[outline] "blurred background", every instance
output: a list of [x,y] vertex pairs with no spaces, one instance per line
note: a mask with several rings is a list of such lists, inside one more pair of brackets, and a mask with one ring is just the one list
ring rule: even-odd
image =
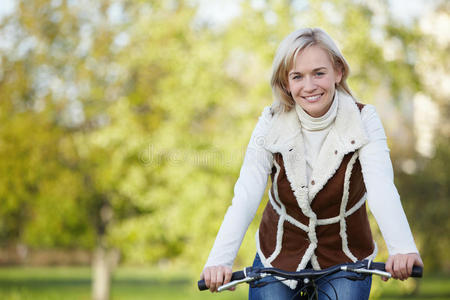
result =
[[[349,85],[360,102],[374,104],[382,118],[389,141],[398,190],[425,265],[425,277],[421,280],[383,283],[374,278],[372,299],[450,299],[449,185],[450,131],[450,2],[443,0],[370,0],[235,0],[231,1],[185,0],[148,1],[136,0],[1,0],[0,10],[0,299],[246,299],[247,287],[217,295],[196,291],[196,283],[233,194],[233,189],[250,135],[263,108],[272,102],[269,80],[272,60],[277,46],[284,36],[300,27],[322,27],[336,40],[351,67]],[[265,195],[260,209],[247,234],[235,263],[235,269],[251,264],[255,252],[254,237],[266,199]],[[380,249],[379,262],[388,258],[385,245],[372,218],[372,226]]]

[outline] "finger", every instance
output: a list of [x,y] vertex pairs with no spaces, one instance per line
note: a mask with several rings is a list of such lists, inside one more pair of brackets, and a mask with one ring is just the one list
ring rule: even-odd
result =
[[408,255],[401,255],[400,258],[400,266],[401,278],[402,280],[406,280],[409,276],[408,271]]
[[390,256],[387,261],[385,265],[385,270],[392,275],[393,275],[393,260],[391,256]]
[[419,254],[416,254],[415,262],[414,265],[417,266],[418,266],[423,268],[424,266],[423,262]]
[[397,255],[395,258],[394,263],[394,271],[396,274],[397,279],[402,280],[403,280],[403,264],[402,257],[401,255]]
[[212,273],[211,276],[211,282],[209,288],[210,292],[213,292],[211,293],[215,292],[216,288],[215,273]]
[[402,281],[407,279],[408,278],[407,269],[406,265],[402,265],[400,268],[400,280],[402,280]]
[[395,279],[399,279],[398,274],[398,268],[396,263],[395,262],[394,260],[392,267],[392,277]]
[[202,274],[204,278],[206,286],[209,288],[211,283],[211,279],[210,272],[209,268],[206,268],[203,272]]
[[[408,266],[410,258],[411,258],[410,255],[403,255],[402,258],[401,273],[402,271],[402,279],[405,280],[410,276],[409,266]],[[412,271],[412,266],[411,268],[411,273]]]
[[406,279],[405,278],[405,264],[402,257],[400,256],[396,256],[396,258],[394,261],[394,265],[393,269],[394,269],[395,278],[402,280]]
[[217,278],[216,276],[216,282],[215,291],[217,291],[217,288],[223,284],[224,275],[223,268],[224,267],[219,267],[216,274]]
[[207,286],[209,287],[210,292],[214,292],[215,291],[216,277],[216,267],[211,267],[209,270],[209,282],[207,282]]
[[416,260],[416,258],[414,257],[409,257],[407,261],[407,267],[406,265],[407,271],[407,276],[409,277],[411,276],[413,267]]
[[229,282],[230,282],[232,275],[232,270],[229,268],[225,268],[225,275],[224,284],[225,284]]

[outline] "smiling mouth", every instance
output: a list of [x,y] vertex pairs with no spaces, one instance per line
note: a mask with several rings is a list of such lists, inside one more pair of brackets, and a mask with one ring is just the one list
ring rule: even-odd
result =
[[323,94],[322,92],[321,94],[310,96],[306,96],[302,97],[307,101],[310,102],[314,102],[320,99],[320,98]]

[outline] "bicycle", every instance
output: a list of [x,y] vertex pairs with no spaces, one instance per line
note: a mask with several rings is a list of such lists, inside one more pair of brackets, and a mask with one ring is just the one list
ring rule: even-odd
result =
[[[312,299],[317,299],[319,292],[315,282],[323,277],[334,274],[340,271],[355,273],[355,276],[342,276],[351,280],[363,280],[370,275],[376,275],[390,278],[391,274],[385,271],[385,263],[378,262],[374,262],[370,260],[363,260],[352,263],[339,264],[323,270],[317,270],[307,269],[296,272],[285,271],[275,268],[258,268],[248,267],[241,271],[233,272],[232,277],[230,282],[219,287],[218,292],[224,291],[242,283],[248,283],[253,287],[257,287],[276,282],[287,280],[294,280],[302,284],[302,288],[294,295],[292,299]],[[423,276],[423,268],[414,265],[411,277],[419,278]],[[202,291],[208,289],[204,280],[198,280],[198,289]],[[266,277],[272,277],[274,280],[267,282],[257,282],[261,279]],[[334,290],[336,298],[338,298],[336,290]],[[331,282],[328,283],[335,289]],[[331,300],[332,298],[327,295]]]

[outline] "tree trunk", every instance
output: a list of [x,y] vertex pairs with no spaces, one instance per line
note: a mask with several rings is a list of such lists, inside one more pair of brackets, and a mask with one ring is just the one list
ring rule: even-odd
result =
[[92,264],[92,279],[93,277],[92,286],[92,300],[109,300],[110,287],[111,277],[111,273],[110,264],[108,261],[107,251],[104,246],[100,245],[95,249]]
[[98,213],[98,217],[96,221],[97,237],[97,245],[93,255],[92,266],[92,300],[109,300],[110,296],[111,276],[113,270],[116,266],[119,260],[119,251],[116,249],[112,249],[107,246],[106,237],[107,228],[111,221],[113,216],[113,212],[108,201],[103,198]]
[[98,245],[94,253],[92,264],[92,300],[108,300],[110,295],[111,279],[112,274],[117,265],[119,261],[119,251],[116,249],[108,249],[102,245]]

